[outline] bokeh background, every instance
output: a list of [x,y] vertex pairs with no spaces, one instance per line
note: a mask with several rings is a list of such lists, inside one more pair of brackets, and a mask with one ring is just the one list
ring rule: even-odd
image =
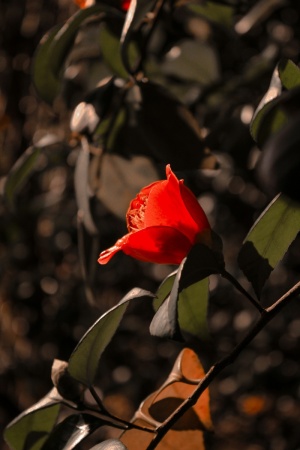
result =
[[[61,101],[50,107],[38,98],[31,80],[32,59],[39,41],[50,28],[70,17],[78,8],[69,0],[2,0],[0,6],[0,182],[27,148],[49,132],[56,134],[65,143],[44,154],[30,178],[18,193],[14,209],[2,198],[0,205],[0,418],[2,430],[15,417],[47,393],[52,385],[50,374],[53,359],[67,360],[79,339],[93,322],[134,286],[155,291],[161,281],[174,268],[138,262],[122,254],[117,255],[107,266],[101,267],[96,264],[97,254],[126,232],[125,223],[100,202],[95,202],[94,212],[100,231],[99,239],[93,239],[83,230],[78,234],[77,209],[73,183],[78,141],[68,130],[73,104]],[[249,133],[249,123],[254,110],[267,88],[276,62],[282,56],[293,59],[297,64],[300,47],[300,17],[297,2],[277,2],[248,29],[227,33],[221,28],[198,22],[188,32],[195,38],[201,32],[213,53],[214,71],[206,80],[193,80],[182,90],[175,75],[171,74],[174,90],[183,98],[208,136],[208,144],[219,160],[220,168],[213,173],[183,173],[187,183],[198,196],[214,228],[222,236],[227,267],[249,290],[249,285],[238,269],[236,258],[243,239],[253,223],[270,199],[261,189],[255,177],[255,161],[259,153]],[[207,448],[215,450],[300,450],[300,366],[299,361],[300,327],[300,302],[296,299],[264,329],[233,365],[225,369],[211,387],[211,408],[216,432],[207,438]],[[151,303],[145,302],[142,306],[138,303],[131,305],[117,333],[104,355],[99,372],[98,388],[108,407],[117,414],[129,419],[143,398],[159,386],[167,375],[182,344],[151,337],[148,330],[153,313]],[[228,283],[214,275],[210,281],[209,323],[211,338],[196,345],[205,368],[224,355],[241,339],[256,316],[255,311]],[[298,280],[300,264],[299,237],[264,288],[263,305],[269,305]],[[96,301],[92,303],[87,293],[79,250],[82,235],[89,257],[89,279],[93,286]],[[240,20],[257,2],[239,2],[236,20],[243,27]],[[93,440],[115,435],[115,430],[104,429]],[[183,25],[177,16],[178,34],[181,39]],[[79,100],[82,93],[75,93],[73,103]],[[158,174],[163,175],[163,165],[157,166]]]

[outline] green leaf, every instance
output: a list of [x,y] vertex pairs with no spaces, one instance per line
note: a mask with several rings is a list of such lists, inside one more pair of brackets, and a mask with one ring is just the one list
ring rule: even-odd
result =
[[57,425],[53,430],[47,440],[43,445],[42,450],[71,450],[74,448],[88,436],[101,426],[109,424],[108,422],[89,414],[75,414],[69,416]]
[[43,399],[25,411],[11,422],[6,428],[4,433],[4,437],[9,446],[14,450],[40,450],[54,426],[58,415],[62,398],[54,387]]
[[[278,98],[282,91],[282,86],[277,66],[273,73],[270,84],[268,90],[260,102],[255,112],[250,125],[250,130],[251,134],[255,141],[261,144],[268,138],[269,132],[264,130],[267,128],[266,120],[266,116],[272,108],[272,107],[278,103]],[[276,109],[274,115],[269,121],[271,124],[268,128],[272,127],[272,122],[276,122],[276,121],[280,124],[281,119],[276,117]],[[276,125],[273,124],[273,129],[277,129]]]
[[71,376],[87,386],[91,386],[93,383],[96,376],[99,361],[102,354],[108,344],[114,335],[125,312],[129,303],[132,299],[148,297],[154,298],[154,296],[151,292],[138,288],[134,288],[115,306],[102,315],[86,333],[82,338],[73,352],[69,360],[69,365],[68,369]]
[[34,59],[33,70],[33,81],[40,96],[47,102],[51,104],[55,98],[59,94],[64,62],[73,44],[78,31],[83,21],[91,16],[101,12],[108,13],[117,17],[123,17],[122,13],[116,9],[104,4],[96,4],[88,8],[82,9],[77,12],[60,28],[55,28],[41,40]]
[[158,289],[156,292],[156,297],[153,302],[153,306],[156,312],[158,309],[166,299],[170,293],[172,289],[177,271],[177,270],[170,274],[163,280]]
[[218,81],[220,75],[219,64],[215,49],[207,43],[198,40],[184,39],[176,45],[177,53],[172,57],[172,49],[166,56],[160,67],[163,73],[169,76],[176,77],[176,79],[181,79],[185,82],[196,82],[202,85],[207,85]]
[[278,65],[278,71],[281,82],[284,87],[289,90],[294,88],[298,86],[300,86],[300,69],[293,61],[285,59],[281,59]]
[[[300,70],[292,61],[288,60],[282,59],[274,70],[268,90],[259,104],[255,112],[250,125],[250,131],[252,136],[261,148],[271,136],[282,128],[288,121],[291,116],[293,117],[297,101],[293,101],[294,94],[299,90],[300,82]],[[289,90],[283,92],[283,87]]]
[[136,42],[141,45],[142,36],[139,33],[142,26],[147,22],[146,17],[154,8],[158,0],[132,0],[127,13],[121,36],[121,56],[125,67],[128,73],[134,73],[138,67],[140,62],[140,54],[133,48],[132,44]]
[[234,24],[234,8],[230,6],[220,4],[216,4],[215,2],[208,1],[204,3],[195,3],[191,2],[187,5],[189,10],[199,15],[210,22],[214,23],[223,27],[232,28]]
[[41,152],[42,151],[59,142],[59,140],[57,136],[50,134],[43,138],[34,146],[28,148],[21,156],[16,162],[10,171],[6,179],[4,190],[4,194],[7,201],[10,207],[13,208],[15,203],[15,197],[16,195],[24,185],[27,180],[32,173],[35,167]]
[[[180,265],[177,272],[169,275],[162,283],[157,292],[157,298],[154,303],[154,307],[158,309],[150,325],[150,330],[151,334],[161,337],[166,337],[174,339],[181,339],[181,332],[187,332],[198,337],[203,337],[207,335],[207,328],[206,321],[208,301],[208,276],[215,273],[221,273],[224,268],[224,263],[223,256],[219,249],[215,250],[208,247],[202,244],[196,244],[191,250],[187,256]],[[220,245],[218,236],[214,235],[213,240],[215,248]]]
[[33,82],[37,92],[42,99],[47,102],[51,104],[54,99],[59,91],[60,85],[58,77],[54,75],[50,69],[51,63],[50,49],[54,38],[58,32],[61,27],[60,25],[51,29],[41,40],[39,45],[36,50],[33,61],[32,74]]
[[208,335],[207,318],[207,313],[209,293],[209,279],[208,277],[187,287],[180,292],[178,302],[178,318],[180,330],[188,333],[198,338],[206,339]]
[[254,289],[259,297],[263,287],[270,274],[285,254],[288,248],[295,238],[300,230],[300,206],[279,194],[264,211],[254,224],[247,236],[241,249],[238,260],[240,267],[252,284]]
[[127,79],[128,77],[128,73],[125,68],[122,61],[121,57],[121,53],[120,40],[110,29],[106,22],[102,22],[99,28],[101,49],[103,58],[106,63],[115,75]]

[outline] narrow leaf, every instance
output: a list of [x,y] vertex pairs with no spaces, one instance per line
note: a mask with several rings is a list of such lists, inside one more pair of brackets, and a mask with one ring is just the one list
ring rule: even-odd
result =
[[43,444],[49,435],[55,424],[59,411],[62,398],[54,387],[48,394],[37,403],[25,411],[11,422],[6,428],[4,433],[4,437],[6,441],[13,450],[37,450],[41,449]]
[[[132,0],[128,9],[122,32],[121,39],[121,52],[123,63],[126,69],[129,73],[133,73],[138,66],[140,61],[136,55],[133,59],[132,57],[132,49],[131,45],[140,29],[143,24],[146,23],[146,18],[147,14],[151,12],[158,0]],[[139,36],[139,45],[140,43],[141,36]]]
[[15,204],[15,195],[19,192],[26,182],[32,173],[35,167],[42,150],[44,150],[55,144],[59,142],[58,136],[50,134],[43,138],[34,146],[28,148],[20,157],[16,162],[12,168],[7,176],[4,187],[4,194],[8,203],[11,208],[13,208]]
[[129,301],[136,298],[155,297],[152,293],[139,288],[134,288],[115,306],[102,315],[86,333],[82,338],[73,352],[69,360],[69,372],[73,378],[88,386],[92,385],[95,378],[100,357],[114,335],[127,308]]
[[100,38],[100,42],[102,54],[103,59],[110,68],[114,74],[125,79],[129,76],[123,64],[121,57],[120,43],[120,39],[112,32],[106,22],[102,22],[99,27]]
[[98,230],[91,215],[90,204],[90,199],[89,176],[89,162],[90,154],[88,140],[84,137],[82,137],[81,142],[82,146],[79,153],[76,164],[74,176],[74,181],[75,191],[78,209],[78,212],[88,232],[92,235],[98,235]]
[[74,448],[88,436],[101,426],[102,426],[108,423],[92,415],[88,414],[75,414],[69,416],[57,425],[53,430],[41,449],[44,450],[71,450]]
[[241,249],[238,260],[240,267],[243,271],[251,283],[258,296],[260,296],[263,287],[270,274],[275,267],[285,254],[288,248],[295,238],[300,230],[300,206],[280,194],[274,199],[257,220],[248,234]]
[[[199,15],[208,21],[223,27],[231,28],[233,25],[234,13],[234,9],[233,7],[221,4],[217,4],[212,1],[208,1],[204,2],[196,2],[198,3],[189,2],[187,3],[188,9],[195,13]],[[185,3],[185,0],[178,0],[179,7],[183,3]]]

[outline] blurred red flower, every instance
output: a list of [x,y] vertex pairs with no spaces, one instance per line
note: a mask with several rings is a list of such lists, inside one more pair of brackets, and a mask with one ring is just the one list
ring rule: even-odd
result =
[[98,260],[99,264],[106,264],[114,254],[121,250],[126,254],[143,261],[165,264],[179,264],[196,242],[205,242],[210,229],[210,225],[204,212],[193,193],[183,184],[183,180],[178,180],[168,164],[166,168],[167,180],[157,181],[142,189],[136,198],[132,200],[126,215],[128,229],[129,233],[117,241],[115,245],[101,253]]
[[[95,3],[95,0],[73,0],[77,6],[78,6],[81,8],[85,8],[91,6]],[[131,1],[132,0],[120,0],[120,6],[123,11],[127,11],[129,8]]]

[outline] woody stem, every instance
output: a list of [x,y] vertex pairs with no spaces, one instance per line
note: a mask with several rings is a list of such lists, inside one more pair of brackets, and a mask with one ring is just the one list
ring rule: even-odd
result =
[[203,392],[223,369],[235,361],[240,354],[256,336],[289,302],[300,294],[300,282],[299,282],[268,308],[264,312],[259,319],[241,342],[233,349],[231,353],[226,356],[210,368],[203,379],[199,383],[192,395],[185,400],[165,421],[156,431],[156,435],[149,445],[146,450],[152,450],[156,448],[158,444],[177,421],[196,403]]

